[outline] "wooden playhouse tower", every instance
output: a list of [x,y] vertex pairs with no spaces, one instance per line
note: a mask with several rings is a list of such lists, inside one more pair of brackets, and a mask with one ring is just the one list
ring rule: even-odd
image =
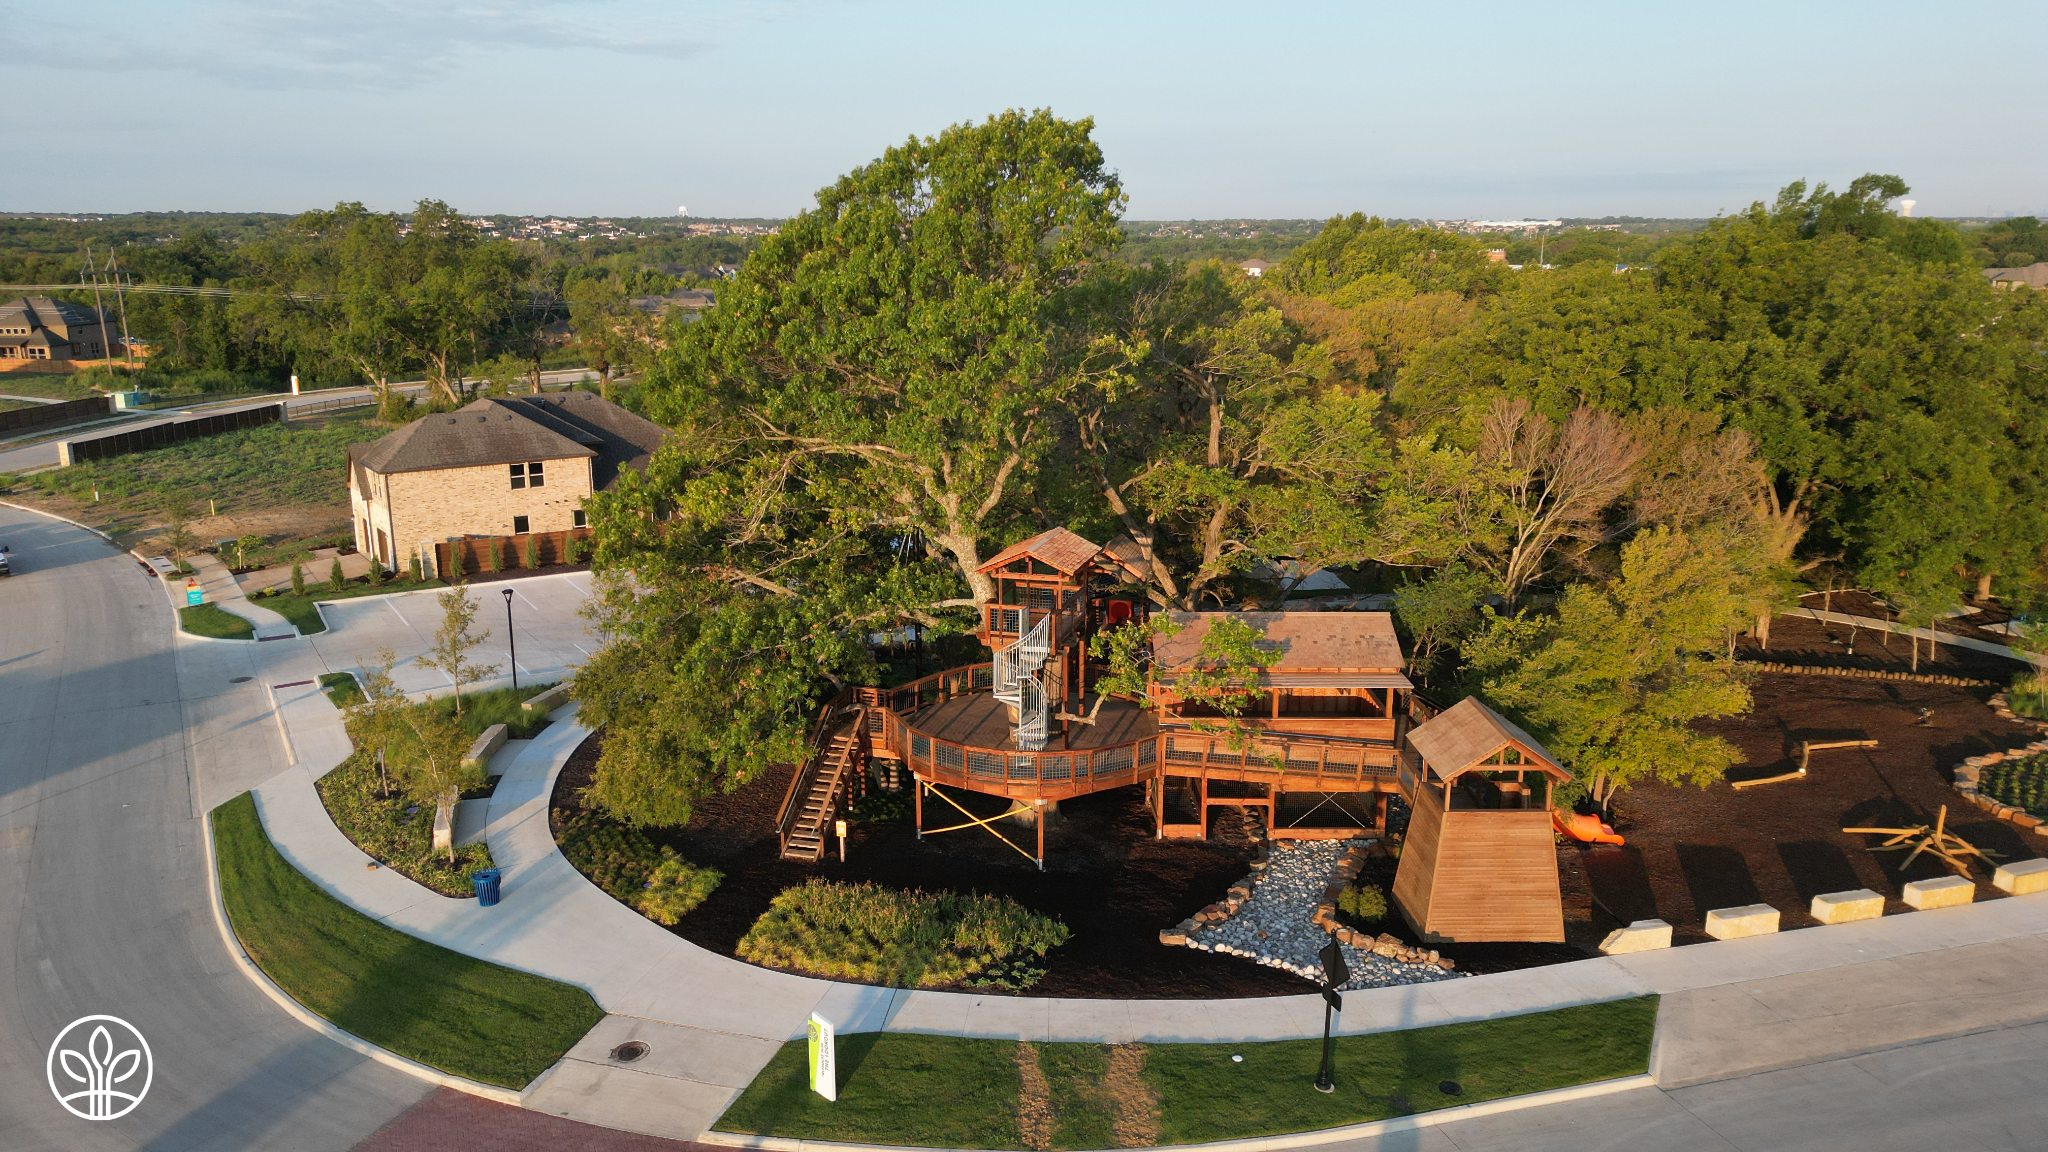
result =
[[1500,941],[1563,942],[1564,928],[1551,813],[1551,788],[1572,778],[1529,734],[1474,698],[1466,698],[1406,734],[1413,756],[1400,769],[1400,787],[1412,810],[1392,895],[1405,920],[1428,943]]

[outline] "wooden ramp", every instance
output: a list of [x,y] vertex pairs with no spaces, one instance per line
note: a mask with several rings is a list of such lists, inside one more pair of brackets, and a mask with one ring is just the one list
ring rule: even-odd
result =
[[812,755],[795,775],[778,820],[782,859],[816,862],[823,857],[834,820],[845,810],[865,764],[863,733],[865,709],[853,708],[829,724],[813,747]]

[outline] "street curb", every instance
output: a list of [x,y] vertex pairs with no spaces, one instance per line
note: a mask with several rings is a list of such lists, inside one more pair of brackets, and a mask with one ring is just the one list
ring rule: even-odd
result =
[[[1648,1073],[1543,1092],[1508,1097],[1384,1120],[1300,1133],[1215,1142],[1172,1145],[1168,1147],[1206,1152],[1269,1152],[1319,1146],[1436,1127],[1464,1120],[1575,1101],[1657,1086]],[[733,1148],[756,1149],[766,1152],[967,1152],[959,1150],[822,1141],[728,1133],[710,1129],[697,1137],[697,1143]]]
[[372,1060],[429,1083],[504,1104],[522,1107],[527,1094],[545,1081],[559,1063],[542,1072],[526,1089],[517,1091],[481,1083],[434,1068],[386,1050],[340,1028],[304,1007],[276,984],[250,958],[231,929],[224,906],[211,827],[211,810],[200,817],[211,908],[214,920],[228,952],[238,968],[253,984],[294,1018],[338,1044]]

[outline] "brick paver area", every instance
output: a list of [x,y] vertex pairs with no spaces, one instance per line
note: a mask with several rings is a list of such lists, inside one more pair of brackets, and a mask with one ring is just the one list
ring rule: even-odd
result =
[[359,1145],[353,1152],[728,1152],[712,1146],[622,1132],[477,1098],[451,1089],[439,1089]]

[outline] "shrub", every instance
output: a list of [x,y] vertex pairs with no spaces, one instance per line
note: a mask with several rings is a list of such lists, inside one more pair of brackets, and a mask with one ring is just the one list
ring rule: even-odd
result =
[[338,593],[346,589],[346,580],[340,560],[336,558],[331,564],[327,584],[330,591]]
[[2017,760],[2007,760],[1983,769],[1980,776],[1979,789],[1981,793],[1999,801],[2023,809],[2036,816],[2048,816],[2048,755],[2035,755]]
[[539,567],[539,557],[537,539],[529,533],[523,542],[522,557],[522,566],[528,569],[535,569]]
[[422,559],[418,551],[414,551],[409,558],[408,571],[410,580],[415,583],[420,583],[423,579]]
[[846,884],[814,880],[781,892],[743,938],[736,952],[741,959],[815,974],[881,985],[930,988],[951,985],[1027,987],[1043,974],[1043,954],[1068,940],[1070,931],[1064,924],[996,895],[905,892],[868,883]]
[[478,842],[458,848],[454,864],[431,847],[435,808],[408,800],[400,790],[384,794],[372,752],[360,750],[315,783],[330,818],[351,842],[384,865],[446,896],[474,896],[472,873],[493,865],[486,845]]
[[1339,912],[1361,924],[1372,924],[1384,920],[1388,913],[1387,899],[1382,889],[1374,885],[1346,887],[1338,898]]
[[465,574],[465,558],[466,548],[457,542],[451,542],[449,546],[449,563],[446,578],[451,585],[460,580]]
[[291,587],[293,595],[301,597],[305,595],[306,582],[302,563],[294,561],[291,572]]
[[2019,674],[2012,682],[2007,692],[2008,705],[2017,714],[2038,719],[2048,719],[2048,672],[2037,671]]
[[722,873],[709,868],[693,866],[676,856],[672,849],[662,848],[663,858],[650,875],[643,891],[632,903],[647,918],[665,926],[673,926],[678,920],[703,902],[723,879]]
[[496,573],[500,571],[500,562],[498,542],[494,537],[484,541],[484,551],[482,563],[482,570],[487,573]]
[[584,562],[589,552],[589,544],[585,538],[572,536],[568,538],[566,545],[566,559],[569,564],[580,564]]

